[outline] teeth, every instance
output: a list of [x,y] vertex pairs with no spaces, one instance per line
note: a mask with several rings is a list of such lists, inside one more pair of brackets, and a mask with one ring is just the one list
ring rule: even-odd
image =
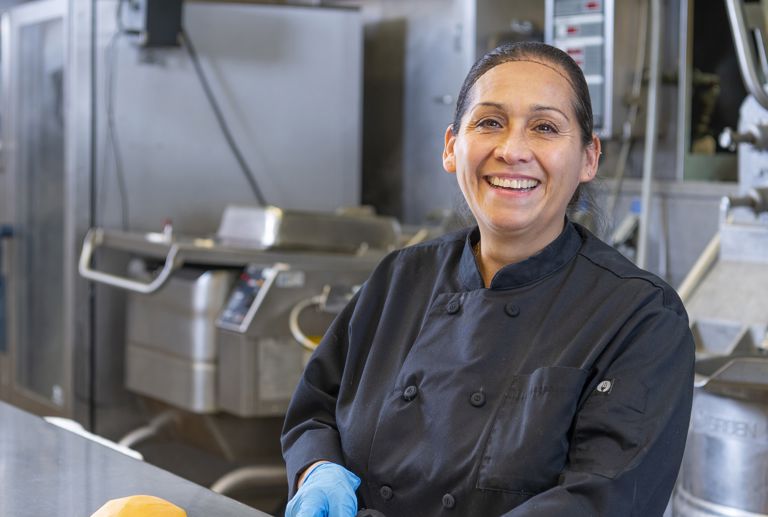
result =
[[525,189],[532,188],[538,185],[539,182],[537,180],[529,179],[512,179],[495,177],[491,177],[489,182],[493,185],[505,188],[516,189]]

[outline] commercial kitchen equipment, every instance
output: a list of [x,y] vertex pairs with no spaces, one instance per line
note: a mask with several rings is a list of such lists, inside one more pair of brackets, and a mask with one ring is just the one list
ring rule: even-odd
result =
[[[679,290],[688,310],[697,347],[696,375],[692,417],[684,459],[674,497],[674,514],[683,517],[751,517],[768,515],[768,487],[764,481],[768,468],[768,294],[768,140],[764,136],[768,130],[768,97],[764,92],[765,70],[762,78],[758,75],[751,31],[746,24],[741,0],[725,0],[744,82],[751,93],[741,105],[738,130],[726,129],[720,136],[721,146],[738,148],[740,194],[722,198],[719,230]],[[764,41],[757,40],[758,47],[764,47]]]
[[[74,418],[92,431],[115,440],[144,417],[135,396],[124,388],[126,292],[89,282],[77,274],[78,254],[85,235],[91,227],[122,228],[144,233],[159,228],[170,218],[176,231],[205,235],[215,232],[227,204],[253,202],[252,193],[219,126],[186,48],[146,49],[117,31],[118,0],[35,0],[2,12],[2,163],[0,167],[0,223],[11,230],[3,239],[0,277],[4,279],[5,346],[0,351],[0,398],[36,413]],[[185,4],[183,24],[223,116],[266,199],[285,208],[322,211],[360,204],[360,141],[362,78],[362,27],[359,9],[203,1]],[[103,252],[96,259],[100,268],[122,270],[126,254]],[[122,178],[117,174],[119,150]]]
[[[92,229],[85,238],[79,265],[81,275],[91,280],[129,291],[126,348],[126,385],[133,392],[157,399],[184,410],[200,414],[224,411],[243,417],[283,415],[302,370],[306,349],[312,347],[309,335],[321,336],[339,308],[365,280],[385,252],[399,245],[399,227],[394,219],[370,215],[335,214],[288,211],[273,207],[230,206],[225,210],[218,230],[214,238],[177,236],[167,227],[163,233],[146,234]],[[92,255],[101,247],[142,256],[131,264],[132,278],[91,268]]]

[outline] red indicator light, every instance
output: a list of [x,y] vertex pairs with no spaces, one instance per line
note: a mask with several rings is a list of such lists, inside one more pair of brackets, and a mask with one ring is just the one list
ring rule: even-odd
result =
[[578,32],[578,27],[572,26],[568,26],[566,30],[567,33],[570,34],[574,34]]
[[599,9],[601,4],[597,1],[590,1],[585,4],[585,8],[591,10]]

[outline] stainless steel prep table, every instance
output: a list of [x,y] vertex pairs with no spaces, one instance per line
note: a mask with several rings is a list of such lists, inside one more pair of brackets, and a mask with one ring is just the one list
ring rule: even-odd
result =
[[42,419],[0,402],[0,517],[38,517],[44,515],[57,515],[71,517],[88,517],[108,500],[135,494],[146,494],[164,498],[185,509],[189,517],[256,517],[268,515],[148,464],[132,458],[49,423]]

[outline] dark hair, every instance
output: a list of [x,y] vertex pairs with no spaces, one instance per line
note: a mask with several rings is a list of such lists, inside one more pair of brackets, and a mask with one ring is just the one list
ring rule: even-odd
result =
[[458,135],[462,119],[468,107],[469,98],[473,87],[479,78],[494,67],[509,62],[528,60],[539,61],[545,64],[552,65],[564,73],[574,92],[573,108],[581,130],[581,141],[585,147],[591,143],[593,131],[593,115],[588,87],[581,68],[568,54],[557,48],[543,43],[526,41],[501,45],[482,56],[472,67],[465,79],[459,94],[452,129],[454,135]]

